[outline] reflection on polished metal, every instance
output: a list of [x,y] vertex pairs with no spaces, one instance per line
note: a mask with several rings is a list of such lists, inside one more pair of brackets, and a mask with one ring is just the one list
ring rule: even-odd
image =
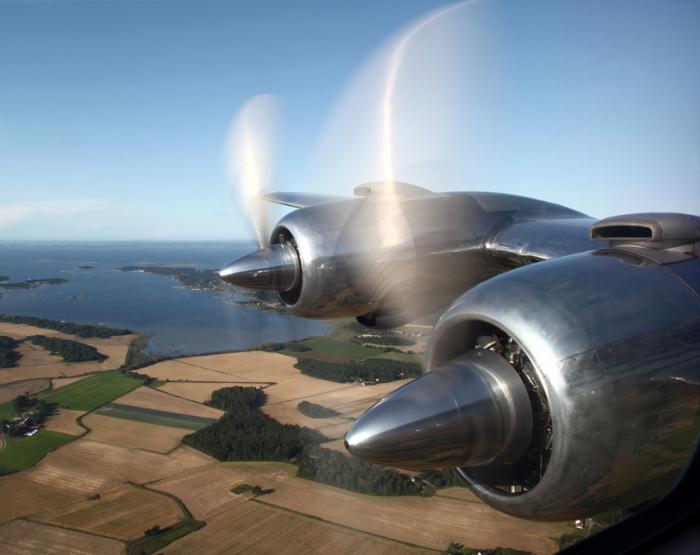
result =
[[549,406],[552,426],[551,453],[537,484],[515,496],[498,487],[516,485],[504,467],[488,465],[473,469],[465,464],[461,470],[478,496],[497,509],[520,517],[547,520],[564,520],[634,505],[666,493],[690,455],[700,427],[700,366],[700,260],[695,259],[664,266],[635,253],[605,248],[592,252],[576,254],[520,268],[474,287],[453,304],[437,322],[427,352],[426,371],[437,370],[473,347],[486,326],[493,326],[516,340],[531,361]]
[[277,243],[244,256],[233,262],[219,272],[220,277],[227,282],[240,287],[281,291],[291,290],[297,283],[300,278],[298,257],[293,246],[287,243]]
[[528,448],[532,432],[532,411],[527,391],[517,372],[500,356],[487,350],[475,350],[442,366],[393,392],[363,414],[346,435],[346,446],[352,455],[372,463],[412,469],[513,462],[521,457]]
[[[289,199],[284,195],[267,195],[270,199],[305,206],[288,214],[279,221],[272,235],[273,241],[281,235],[293,243],[298,254],[300,278],[294,288],[279,295],[291,313],[308,318],[362,317],[362,322],[382,327],[395,326],[445,308],[467,289],[502,272],[531,262],[595,248],[596,243],[588,238],[588,230],[593,220],[578,212],[551,203],[509,195],[486,193],[433,193],[419,188],[396,183],[396,200],[389,202],[377,183],[359,187],[361,198],[333,201],[321,198],[322,204],[306,205],[303,199]],[[392,231],[387,237],[378,232],[378,222],[383,222],[382,229]]]

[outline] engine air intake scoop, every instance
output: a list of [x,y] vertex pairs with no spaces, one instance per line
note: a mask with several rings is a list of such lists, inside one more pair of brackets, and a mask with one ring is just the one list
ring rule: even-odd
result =
[[526,388],[517,372],[507,361],[497,354],[487,350],[474,350],[449,362],[391,393],[363,414],[350,429],[345,438],[346,447],[352,455],[371,463],[410,469],[474,466],[495,462],[504,463],[514,462],[524,455],[530,443],[533,424],[532,409]]
[[299,258],[294,247],[288,243],[278,243],[266,248],[259,249],[232,262],[218,273],[224,281],[237,286],[252,289],[260,289],[280,291],[287,291],[295,287],[300,278]]

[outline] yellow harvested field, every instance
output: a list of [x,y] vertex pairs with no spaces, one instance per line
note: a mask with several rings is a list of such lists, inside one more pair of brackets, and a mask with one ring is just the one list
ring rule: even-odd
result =
[[231,488],[241,484],[258,485],[264,489],[277,487],[283,481],[288,479],[296,474],[296,467],[290,464],[270,462],[237,462],[205,466],[149,485],[154,489],[172,494],[179,498],[197,519],[206,519],[214,513],[220,512],[221,508],[248,500],[248,495],[237,495],[231,492]]
[[412,380],[400,380],[391,382],[368,386],[363,386],[359,384],[353,384],[350,388],[333,391],[306,399],[312,402],[330,408],[346,416],[355,418],[359,416],[370,406],[374,404],[396,389],[411,381]]
[[364,386],[356,384],[341,384],[304,375],[294,367],[296,358],[276,353],[252,351],[251,352],[229,353],[191,357],[162,362],[139,371],[157,379],[186,380],[193,382],[230,382],[221,384],[216,383],[194,384],[169,383],[159,388],[164,391],[200,402],[206,401],[214,390],[233,385],[255,385],[263,383],[272,384],[265,388],[269,399],[263,408],[266,413],[283,422],[299,424],[317,429],[327,428],[333,437],[341,437],[348,425],[347,420],[310,419],[297,411],[296,406],[301,400],[308,400],[334,409],[346,416],[355,417],[376,401],[409,380],[405,380],[372,386]]
[[20,395],[30,395],[48,388],[49,386],[49,380],[45,379],[34,379],[0,386],[0,404],[2,404],[13,400]]
[[84,498],[82,494],[65,489],[61,484],[46,484],[35,481],[30,470],[18,473],[0,477],[0,497],[3,501],[0,505],[0,524],[22,517],[29,516],[41,511],[63,507]]
[[125,405],[150,409],[154,409],[178,414],[217,419],[221,417],[224,413],[220,410],[212,407],[205,406],[199,403],[177,397],[162,391],[147,387],[140,387],[117,399],[113,402]]
[[87,378],[89,376],[81,376],[69,378],[53,378],[51,381],[52,389],[59,389],[67,385],[74,383],[83,379]]
[[31,335],[46,335],[46,336],[59,334],[58,331],[41,328],[29,325],[0,322],[0,335],[4,335],[12,337],[15,339],[23,339]]
[[201,383],[187,382],[169,382],[157,388],[158,390],[186,399],[194,401],[198,403],[203,403],[209,400],[213,392],[222,388],[235,386],[254,387],[265,387],[269,384],[255,383],[246,383],[230,382],[226,383],[218,382],[205,382]]
[[364,555],[402,555],[422,553],[426,551],[359,533],[303,516],[287,512],[252,501],[234,504],[208,520],[207,526],[180,539],[163,550],[165,554],[216,553],[256,555],[269,554],[284,554],[295,555],[300,553],[311,554],[360,553]]
[[296,358],[276,353],[261,351],[244,351],[246,352],[227,353],[190,357],[186,357],[179,359],[183,364],[189,364],[234,376],[239,379],[248,378],[264,381],[277,381],[281,375],[289,371],[296,371],[293,367],[296,362]]
[[168,496],[142,488],[126,485],[110,491],[93,500],[84,500],[62,509],[40,514],[33,518],[46,523],[123,540],[133,540],[143,536],[144,530],[157,525],[163,528],[170,526],[182,520],[185,516],[176,502]]
[[85,412],[60,408],[57,412],[47,419],[44,424],[46,429],[73,435],[81,435],[86,432],[85,428],[81,427],[78,423],[76,419],[85,414]]
[[443,550],[452,542],[458,542],[470,547],[492,549],[500,546],[540,553],[551,553],[557,551],[557,544],[552,538],[558,537],[567,530],[566,524],[524,521],[501,513],[483,503],[436,496],[428,498],[410,496],[394,497],[367,496],[300,479],[290,479],[277,486],[275,493],[260,498],[259,502],[274,505],[334,522],[351,528],[433,549]]
[[[109,489],[128,481],[142,484],[165,478],[186,470],[211,463],[213,459],[195,450],[185,447],[180,447],[167,455],[107,444],[89,440],[89,435],[65,445],[49,454],[36,466],[17,475],[26,477],[34,483],[72,493],[88,495]],[[0,489],[4,479],[0,478]]]
[[[185,364],[180,359],[165,361],[140,369],[139,373],[145,374],[153,378],[180,382],[212,382],[233,383],[240,381],[227,374],[221,372],[208,370],[191,364]],[[221,386],[226,388],[226,385]]]
[[101,363],[102,370],[116,369],[123,365],[125,361],[131,341],[137,337],[133,334],[107,337],[109,338],[81,338],[71,335],[60,333],[54,336],[81,342],[94,347],[101,353],[109,358]]
[[17,350],[21,355],[19,361],[19,365],[24,367],[43,366],[53,364],[62,363],[63,358],[58,355],[52,355],[43,347],[27,341],[20,344]]
[[392,497],[368,496],[297,478],[295,466],[283,463],[265,462],[230,462],[199,468],[153,484],[153,488],[171,493],[183,501],[196,518],[204,518],[209,524],[223,513],[235,512],[248,495],[232,495],[229,489],[240,484],[258,485],[265,489],[273,488],[276,492],[259,498],[254,502],[271,505],[375,535],[429,549],[443,551],[452,541],[476,548],[508,547],[540,553],[552,553],[558,548],[555,539],[568,530],[567,524],[531,522],[510,517],[487,506],[466,488],[449,488],[430,498],[412,496]]
[[[279,421],[284,423],[295,424],[317,430],[330,438],[343,438],[353,420],[368,408],[389,393],[408,381],[402,380],[373,386],[363,386],[359,384],[337,384],[336,389],[286,401],[276,400],[285,395],[284,384],[274,385],[266,389],[268,396],[268,402],[261,408],[264,412]],[[325,418],[321,419],[307,417],[298,411],[297,406],[302,399],[334,410],[342,414],[342,417]],[[302,375],[299,379],[311,379]]]
[[64,363],[59,355],[51,355],[43,347],[27,342],[23,343],[18,349],[22,356],[17,367],[0,370],[0,384],[5,384],[23,380],[39,378],[54,378],[80,376],[85,374],[116,369],[124,363],[129,344],[136,336],[134,335],[116,336],[108,338],[83,338],[37,327],[19,324],[0,323],[0,335],[5,335],[18,339],[23,339],[31,335],[46,335],[81,342],[95,347],[109,358],[101,362]]
[[4,555],[33,555],[39,553],[43,555],[61,555],[65,554],[78,555],[92,555],[98,553],[102,555],[121,555],[126,552],[124,543],[119,541],[100,537],[71,530],[67,530],[39,523],[18,520],[0,526],[0,543]]
[[289,403],[270,405],[263,405],[262,411],[278,421],[287,424],[294,424],[316,430],[320,432],[329,438],[342,438],[353,421],[343,417],[321,418],[311,418],[300,413],[297,409],[298,400]]
[[184,436],[190,434],[194,430],[152,424],[107,416],[90,412],[83,420],[84,425],[91,429],[89,436],[90,440],[129,448],[140,449],[160,453],[168,453],[177,447]]
[[80,376],[85,374],[99,372],[109,370],[109,368],[103,368],[100,363],[92,362],[70,363],[56,363],[34,366],[25,366],[20,362],[19,366],[0,370],[0,384],[5,384],[23,380],[42,378],[52,378]]

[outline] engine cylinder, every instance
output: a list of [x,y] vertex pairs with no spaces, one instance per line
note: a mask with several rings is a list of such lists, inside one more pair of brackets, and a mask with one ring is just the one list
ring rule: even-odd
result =
[[609,249],[568,256],[520,268],[482,283],[459,298],[437,322],[427,354],[426,373],[477,347],[480,337],[491,333],[519,344],[530,369],[529,387],[535,413],[533,439],[528,455],[514,465],[489,465],[460,469],[478,496],[496,508],[519,517],[547,520],[562,520],[591,515],[608,509],[630,507],[661,494],[670,487],[690,455],[699,428],[700,402],[700,262],[696,259],[664,266],[641,256]]

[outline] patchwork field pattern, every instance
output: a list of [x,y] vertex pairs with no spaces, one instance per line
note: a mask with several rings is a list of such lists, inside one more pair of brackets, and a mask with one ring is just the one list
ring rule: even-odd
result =
[[[295,514],[313,517],[355,530],[432,550],[442,551],[452,542],[483,548],[509,547],[540,553],[552,553],[558,548],[555,539],[568,530],[566,524],[527,522],[505,515],[487,506],[465,488],[449,488],[432,498],[414,497],[379,497],[357,494],[329,486],[296,478],[296,467],[286,463],[254,462],[230,462],[198,468],[184,474],[152,484],[153,488],[171,493],[183,501],[196,518],[205,520],[209,523],[223,521],[233,523],[242,509],[241,504],[257,503],[280,508]],[[276,491],[251,501],[247,494],[235,495],[229,490],[239,484],[251,484]],[[215,548],[229,549],[228,543]],[[250,552],[265,553],[264,549],[254,550]],[[182,543],[190,547],[194,544]]]
[[296,467],[290,464],[271,462],[238,462],[217,464],[198,468],[172,478],[167,478],[150,486],[154,489],[167,492],[174,495],[183,501],[195,518],[207,520],[213,513],[221,512],[222,507],[246,501],[249,496],[233,494],[230,490],[237,485],[244,484],[258,485],[264,489],[279,487],[280,483],[296,474]]
[[176,397],[155,389],[147,387],[143,387],[135,390],[115,400],[115,403],[141,408],[158,410],[170,413],[206,418],[216,420],[223,415],[223,411],[212,407],[208,407],[199,403]]
[[284,554],[295,555],[301,553],[359,553],[370,555],[401,555],[423,553],[427,551],[372,537],[327,523],[260,504],[253,501],[235,504],[212,517],[206,527],[175,542],[162,551],[166,554],[213,553],[246,554]]
[[97,553],[104,555],[121,555],[125,553],[125,545],[119,541],[38,523],[18,520],[0,526],[0,542],[4,555],[24,555],[37,554],[56,555],[69,553],[73,555],[93,555]]
[[93,410],[132,390],[142,386],[142,381],[127,376],[119,372],[108,372],[98,373],[60,388],[40,394],[39,397],[51,403],[55,403],[65,408],[76,410],[89,411]]
[[5,443],[5,447],[0,451],[0,474],[11,472],[19,471],[30,467],[43,457],[50,451],[74,439],[73,436],[58,432],[44,429],[33,436],[28,438],[22,437],[12,437],[5,435],[4,439]]
[[182,520],[185,516],[175,501],[167,496],[141,488],[125,485],[103,494],[97,499],[85,500],[71,505],[65,509],[37,515],[33,518],[46,523],[124,540],[133,540],[143,536],[145,530],[157,525],[163,528],[170,526]]
[[35,379],[12,383],[0,386],[0,404],[10,402],[20,395],[31,395],[48,388],[50,384],[49,379]]
[[133,335],[116,336],[108,338],[83,338],[55,331],[22,324],[0,323],[0,334],[22,340],[31,335],[42,335],[72,340],[87,344],[94,347],[109,358],[101,362],[92,362],[70,363],[63,362],[61,356],[53,355],[41,347],[28,343],[23,343],[18,349],[22,356],[17,367],[7,368],[0,370],[0,385],[29,379],[71,377],[117,369],[124,363],[128,351],[129,343],[137,336]]
[[452,541],[477,548],[493,549],[497,547],[510,547],[535,553],[551,553],[557,550],[557,543],[551,539],[561,536],[568,528],[560,523],[548,523],[524,521],[504,514],[480,502],[466,501],[443,497],[379,497],[363,495],[300,479],[291,479],[282,483],[273,494],[260,498],[259,502],[269,504],[331,521],[351,528],[433,549],[444,550]]
[[145,423],[145,422],[107,416],[101,413],[95,412],[87,415],[83,420],[84,425],[91,429],[89,436],[90,440],[107,444],[161,453],[168,453],[180,445],[181,439],[186,435],[192,433],[192,429],[179,428],[170,426],[164,426]]

